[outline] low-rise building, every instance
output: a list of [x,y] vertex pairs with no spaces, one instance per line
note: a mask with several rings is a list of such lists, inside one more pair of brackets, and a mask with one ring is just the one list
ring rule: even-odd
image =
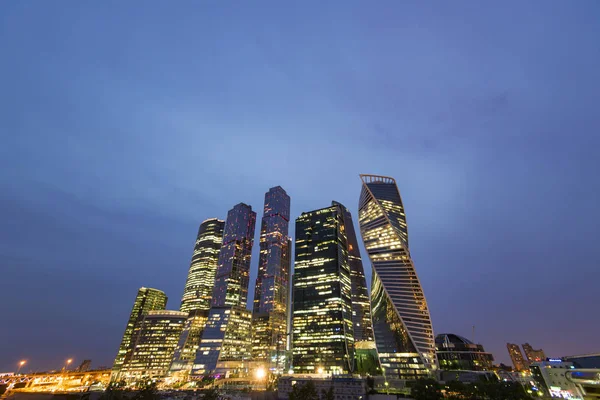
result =
[[530,367],[531,371],[531,376],[535,384],[534,388],[540,391],[545,396],[575,400],[584,398],[580,388],[573,381],[570,377],[570,373],[574,368],[573,363],[569,362],[564,362],[559,359],[548,359],[548,361],[536,362],[532,363]]
[[445,370],[454,370],[483,371],[492,370],[493,364],[493,357],[491,353],[485,351],[481,344],[476,344],[461,336],[449,333],[437,335],[435,339],[436,351],[440,369]]

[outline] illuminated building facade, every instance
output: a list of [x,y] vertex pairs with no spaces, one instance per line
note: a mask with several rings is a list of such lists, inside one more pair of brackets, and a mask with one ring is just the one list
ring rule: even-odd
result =
[[[596,391],[584,394],[584,389],[573,378],[577,376],[577,371],[573,371],[574,367],[571,362],[564,362],[559,359],[550,359],[547,361],[533,362],[530,367],[531,375],[536,384],[532,389],[534,389],[546,398],[550,398],[571,399],[576,400],[596,398],[600,393]],[[592,376],[592,381],[598,382],[598,370]],[[595,394],[595,396],[585,396],[585,394]]]
[[507,343],[507,348],[511,359],[513,364],[516,371],[525,371],[527,368],[527,364],[524,359],[520,349],[518,345],[511,343]]
[[[371,317],[371,308],[361,256],[351,214],[347,208],[337,202],[333,202],[341,207],[343,214],[345,228],[348,246],[348,260],[351,276],[351,291],[354,338],[355,342],[367,341],[371,342],[374,341]],[[364,346],[369,347],[368,343]]]
[[170,368],[170,373],[182,372],[188,374],[191,372],[199,346],[203,331],[208,320],[209,311],[205,310],[194,310],[190,312],[185,323],[174,354],[173,361]]
[[319,372],[335,374],[350,373],[354,370],[354,336],[352,320],[351,274],[348,258],[348,245],[344,220],[344,211],[341,205],[334,202],[331,207],[304,213],[296,219],[295,263],[293,286],[293,373],[315,373]]
[[208,320],[204,329],[193,367],[192,375],[216,375],[228,377],[243,376],[248,375],[248,363],[251,358],[252,334],[251,328],[252,320],[252,313],[243,307],[235,306],[225,306],[223,307],[212,307],[209,313]]
[[188,316],[186,312],[163,310],[151,311],[136,322],[133,334],[133,351],[127,356],[123,365],[120,377],[126,381],[132,382],[144,378],[158,378],[166,376],[172,361],[181,334]]
[[493,364],[493,357],[491,353],[486,352],[481,344],[476,344],[461,336],[453,334],[438,334],[435,339],[437,356],[439,364],[441,370],[458,370],[481,371],[492,370]]
[[373,175],[361,175],[363,185],[359,202],[359,222],[362,238],[372,264],[371,309],[374,335],[381,363],[386,375],[406,379],[414,379],[430,375],[437,367],[433,330],[427,303],[410,255],[406,219],[400,194],[393,178]]
[[184,312],[189,312],[193,310],[209,310],[211,305],[212,295],[215,279],[215,274],[217,269],[219,254],[223,239],[224,221],[214,218],[203,221],[199,228],[192,258],[182,299],[180,310]]
[[144,315],[153,310],[162,310],[166,308],[167,301],[167,297],[164,292],[156,289],[142,287],[138,291],[117,355],[112,369],[111,380],[117,380],[126,357],[131,353],[133,344],[132,337],[136,322],[141,319]]
[[530,364],[536,362],[541,362],[546,361],[546,356],[543,350],[542,349],[536,350],[528,343],[524,343],[522,347],[524,351],[526,360]]
[[249,205],[240,202],[229,211],[225,225],[222,244],[219,256],[212,301],[212,306],[220,307],[225,306],[235,306],[246,307],[248,291],[250,263],[254,237],[256,214]]
[[246,308],[249,278],[249,273],[254,236],[256,214],[249,205],[241,203],[232,208],[229,212],[225,223],[222,247],[219,254],[219,259],[211,308],[208,316],[208,320],[202,334],[192,371],[192,375],[203,375],[207,374],[231,376],[243,376],[247,371],[247,364],[251,356],[252,336],[252,314]]
[[291,240],[288,235],[290,212],[290,198],[282,187],[278,186],[269,190],[265,195],[264,212],[261,225],[259,265],[253,305],[253,338],[252,351],[254,361],[264,362],[268,368],[274,368],[281,373],[285,367],[285,360],[289,314],[288,310],[290,265],[291,261]]

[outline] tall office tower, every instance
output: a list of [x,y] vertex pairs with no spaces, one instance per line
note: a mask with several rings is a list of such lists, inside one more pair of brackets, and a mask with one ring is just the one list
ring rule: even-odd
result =
[[265,195],[264,212],[261,225],[259,265],[253,305],[253,342],[252,351],[254,361],[264,362],[268,368],[274,368],[278,372],[283,372],[285,365],[285,358],[286,352],[288,311],[291,241],[288,234],[290,211],[290,198],[282,187],[278,186],[269,190]]
[[235,306],[246,307],[248,291],[250,263],[254,237],[256,214],[249,205],[240,202],[229,211],[225,225],[222,245],[219,256],[212,301],[212,306],[220,307],[225,306]]
[[181,304],[180,310],[184,312],[189,312],[193,310],[209,310],[211,305],[212,295],[215,279],[215,274],[217,269],[219,253],[223,239],[224,221],[214,218],[203,221],[199,228],[192,258]]
[[346,233],[348,245],[348,259],[351,275],[351,292],[353,316],[354,338],[355,342],[368,341],[373,341],[373,333],[371,317],[371,308],[361,256],[351,214],[348,209],[339,203],[333,202],[341,207],[343,211],[344,225],[346,229]]
[[125,358],[120,377],[129,382],[138,380],[143,377],[152,379],[166,376],[170,366],[187,317],[188,313],[179,311],[159,310],[150,311],[135,323],[133,338],[133,351]]
[[392,375],[404,379],[415,379],[429,374],[437,368],[433,330],[427,303],[410,255],[406,219],[403,205],[395,180],[389,177],[370,175],[361,175],[362,187],[359,203],[359,222],[362,238],[372,264],[371,308],[374,334],[379,356],[386,375]]
[[185,323],[175,351],[172,363],[169,372],[174,374],[179,373],[189,374],[192,369],[200,343],[203,331],[208,320],[209,311],[197,309],[190,311],[189,315]]
[[520,349],[517,344],[507,343],[507,348],[515,369],[517,371],[522,371],[526,370],[527,366]]
[[352,320],[351,283],[351,273],[348,258],[348,245],[343,206],[334,202],[332,206],[318,210],[303,213],[296,220],[295,264],[293,286],[293,367],[295,373],[314,373],[321,372],[334,374],[351,373],[354,369],[354,336]]
[[536,362],[541,362],[546,361],[546,356],[543,350],[542,349],[534,350],[532,346],[528,343],[526,343],[522,345],[525,355],[526,359],[529,364]]
[[232,374],[243,375],[247,369],[250,356],[252,340],[251,321],[251,313],[246,308],[249,279],[249,272],[253,242],[256,214],[248,205],[241,203],[230,209],[225,223],[222,247],[219,254],[219,259],[211,308],[208,317],[208,321],[204,329],[192,371],[193,375],[216,374],[228,376]]
[[113,381],[118,380],[121,369],[125,359],[132,351],[132,337],[135,324],[139,320],[150,311],[155,310],[161,310],[166,308],[167,301],[167,297],[164,292],[156,289],[142,287],[138,291],[121,343],[112,369],[111,380]]

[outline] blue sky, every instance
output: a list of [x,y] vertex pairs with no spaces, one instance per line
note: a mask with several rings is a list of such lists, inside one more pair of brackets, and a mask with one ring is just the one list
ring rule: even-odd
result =
[[[14,369],[18,360],[26,357],[32,370],[58,368],[66,358],[91,358],[95,366],[112,364],[137,288],[148,285],[168,292],[170,309],[178,308],[198,225],[205,218],[222,217],[236,202],[250,203],[261,217],[264,192],[279,184],[292,196],[292,216],[340,201],[356,215],[361,173],[385,174],[396,178],[406,206],[412,255],[430,306],[435,331],[470,335],[475,324],[476,338],[500,361],[509,362],[505,342],[528,342],[554,356],[598,351],[597,283],[600,278],[598,236],[600,113],[600,3],[595,1],[419,2],[378,1],[258,2],[0,2],[0,302],[4,305],[0,327],[0,371]],[[254,281],[257,256],[251,262]]]

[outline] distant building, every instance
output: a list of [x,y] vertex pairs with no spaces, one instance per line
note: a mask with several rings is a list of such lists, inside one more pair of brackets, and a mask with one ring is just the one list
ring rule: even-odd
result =
[[534,350],[532,346],[528,343],[526,343],[522,345],[525,355],[526,361],[530,364],[536,362],[541,362],[546,360],[545,352],[541,349],[537,350]]
[[532,363],[530,367],[532,377],[536,384],[533,389],[538,390],[545,396],[562,398],[567,399],[584,399],[583,394],[577,384],[572,381],[570,373],[574,367],[571,362],[563,362],[559,359],[553,360]]
[[91,360],[84,360],[76,369],[75,371],[78,372],[86,372],[90,370],[91,364]]
[[291,262],[291,240],[289,236],[290,198],[282,187],[277,186],[272,188],[265,194],[264,211],[261,224],[259,261],[253,305],[253,342],[252,346],[253,360],[263,364],[268,369],[274,369],[278,374],[284,371],[286,364],[286,358],[289,311],[289,290]]
[[513,364],[516,371],[525,371],[527,368],[527,364],[523,357],[523,356],[519,347],[517,344],[507,343],[507,348],[511,359]]
[[111,381],[118,380],[120,372],[126,357],[130,355],[133,348],[132,337],[135,325],[138,320],[142,319],[144,315],[153,310],[161,310],[166,308],[167,301],[167,297],[164,292],[156,289],[142,287],[138,291],[119,349],[112,370]]
[[436,346],[436,351],[440,369],[445,370],[456,370],[485,371],[492,370],[493,366],[493,357],[491,353],[486,352],[481,344],[475,344],[463,337],[458,335],[445,333],[437,335],[435,340]]
[[199,348],[201,338],[208,319],[209,310],[204,310],[198,309],[190,312],[188,317],[185,323],[176,348],[170,369],[170,373],[175,373],[182,372],[188,374],[192,371],[193,364],[196,358],[196,355]]
[[215,218],[203,221],[199,228],[181,303],[180,311],[187,312],[194,310],[208,310],[210,309],[220,249],[222,244],[224,227],[224,221]]
[[219,256],[212,301],[206,325],[202,335],[192,370],[192,375],[235,375],[239,376],[247,373],[247,364],[251,356],[252,336],[251,325],[252,321],[251,312],[246,309],[248,290],[250,264],[253,245],[256,214],[248,204],[240,203],[229,210],[224,229],[223,241]]
[[600,353],[596,353],[594,354],[590,354],[570,356],[562,357],[562,360],[568,362],[572,362],[575,368],[586,369],[600,369]]
[[348,246],[343,206],[335,202],[330,207],[303,213],[296,219],[295,263],[293,285],[293,365],[294,373],[319,373],[338,374],[351,373],[354,369],[354,337],[352,319],[351,284],[351,274],[348,259]]
[[135,381],[142,378],[160,378],[166,376],[170,366],[185,323],[189,313],[177,311],[161,310],[154,310],[143,316],[135,325],[133,336],[133,350],[126,358],[121,371],[120,377],[127,381]]
[[362,187],[359,202],[359,224],[364,244],[372,264],[371,307],[374,335],[380,360],[386,376],[402,379],[414,379],[430,376],[437,367],[433,329],[427,302],[410,255],[406,216],[399,190],[394,179],[389,177],[372,175],[361,175]]

